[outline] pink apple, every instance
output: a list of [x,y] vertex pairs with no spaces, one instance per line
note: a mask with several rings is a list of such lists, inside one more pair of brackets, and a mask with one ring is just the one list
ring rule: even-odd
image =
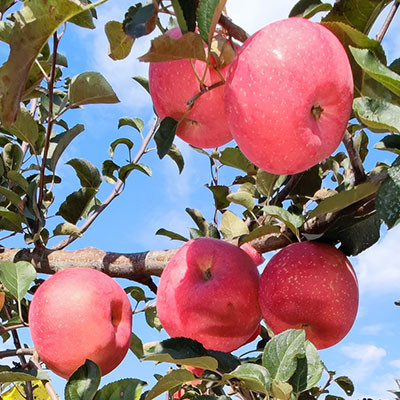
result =
[[5,299],[5,294],[4,292],[0,292],[0,311],[1,311],[4,305]]
[[[202,61],[184,59],[173,61],[150,63],[149,72],[149,86],[154,108],[160,118],[171,117],[179,121],[188,109],[187,102],[200,92],[200,84],[196,75],[203,78],[206,68],[206,63]],[[204,148],[211,148],[224,145],[233,139],[228,128],[224,106],[224,84],[203,94],[196,100],[192,108],[177,128],[177,136],[186,142],[194,146]],[[204,83],[208,87],[221,81],[221,77],[211,65],[206,71]],[[179,28],[174,28],[166,33],[174,39],[178,39],[181,35]],[[225,67],[219,72],[225,78],[229,67]]]
[[46,364],[48,368],[61,377],[67,378],[88,359],[94,362],[100,367],[103,376],[118,366],[125,356],[129,348],[131,335],[132,319],[132,312],[129,300],[121,286],[105,274],[96,270],[85,268],[71,268],[59,272],[47,279],[35,293],[29,309],[29,323],[32,340],[41,360]]
[[261,265],[265,260],[264,257],[249,243],[247,242],[243,244],[239,247],[243,250],[251,257],[256,265],[257,266]]
[[327,348],[334,345],[343,339],[352,327],[356,317],[359,299],[357,278],[351,264],[343,253],[331,245],[313,242],[303,242],[292,244],[284,248],[271,259],[262,274],[260,283],[259,302],[264,320],[275,334],[291,328],[296,329],[305,329],[306,337],[319,349]]
[[293,174],[306,170],[329,156],[339,145],[343,137],[350,115],[353,97],[353,84],[352,73],[348,58],[342,45],[335,35],[322,25],[308,20],[299,18],[289,18],[268,25],[249,38],[238,52],[228,75],[225,90],[225,99],[227,118],[231,132],[239,147],[249,160],[263,170],[276,174]]
[[196,340],[209,349],[230,352],[243,345],[255,331],[261,319],[260,309],[258,303],[259,274],[253,260],[242,250],[238,247],[218,239],[200,238],[188,242],[174,255],[162,273],[157,294],[157,310],[161,323],[169,335],[173,337],[182,336]]

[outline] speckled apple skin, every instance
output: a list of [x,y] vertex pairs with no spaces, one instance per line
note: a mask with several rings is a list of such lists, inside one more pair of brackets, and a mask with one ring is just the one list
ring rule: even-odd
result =
[[[228,74],[225,90],[225,102],[228,121],[231,132],[239,147],[249,160],[262,169],[275,174],[294,174],[306,170],[331,155],[341,142],[351,111],[353,96],[353,78],[348,58],[342,45],[334,34],[320,24],[301,18],[289,18],[268,25],[249,38],[238,52]],[[318,120],[312,115],[311,110],[316,104],[324,109]]]
[[[193,67],[199,77],[203,77],[206,66],[205,62],[198,60],[192,60],[193,68],[189,59],[173,61],[150,63],[149,72],[149,87],[155,111],[160,118],[171,117],[179,121],[187,110],[187,101],[200,92],[199,82],[194,73]],[[211,148],[223,145],[232,140],[225,114],[224,101],[224,85],[206,92],[198,98],[190,112],[178,126],[176,134],[184,141],[194,146],[202,148]],[[215,69],[211,67],[207,71],[204,82],[205,86],[210,86],[222,80]],[[166,33],[173,38],[178,39],[181,35],[179,28],[174,28]],[[226,77],[229,67],[224,67],[220,72],[222,76]]]
[[292,244],[284,248],[271,259],[262,273],[260,282],[259,301],[264,320],[276,335],[288,329],[305,329],[307,338],[319,349],[331,347],[343,339],[351,329],[357,315],[359,296],[357,279],[353,268],[345,255],[333,246],[324,243],[306,242]]
[[71,268],[58,272],[49,278],[39,287],[34,296],[29,309],[29,323],[32,340],[41,360],[45,363],[48,368],[61,377],[67,378],[88,359],[94,362],[100,367],[102,375],[107,374],[119,365],[127,353],[130,343],[132,323],[132,311],[128,297],[120,285],[104,273],[89,268]]
[[[157,294],[157,312],[163,327],[172,338],[181,336],[197,340],[209,349],[230,352],[240,347],[252,336],[260,322],[261,316],[258,300],[259,274],[253,261],[242,249],[218,239],[200,238],[188,242],[174,255],[162,273]],[[203,272],[210,269],[211,278],[205,281]]]

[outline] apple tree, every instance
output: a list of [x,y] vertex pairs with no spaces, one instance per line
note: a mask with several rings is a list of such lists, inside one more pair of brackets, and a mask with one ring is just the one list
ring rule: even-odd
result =
[[[109,144],[110,158],[97,166],[83,156],[66,161],[79,178],[80,188],[59,200],[65,183],[57,173],[61,157],[85,128],[82,123],[72,124],[71,110],[84,107],[82,113],[93,104],[107,104],[109,108],[120,99],[100,72],[81,71],[73,77],[68,75],[68,59],[58,51],[61,42],[69,40],[68,27],[73,24],[81,29],[94,29],[97,16],[106,0],[0,0],[0,39],[8,48],[8,56],[0,69],[0,309],[2,341],[13,341],[14,348],[0,352],[0,393],[4,398],[59,399],[37,351],[21,344],[19,329],[29,326],[29,308],[35,293],[49,280],[46,276],[71,267],[83,267],[98,270],[113,278],[124,278],[137,283],[124,288],[136,311],[145,312],[149,326],[162,330],[154,304],[158,278],[184,242],[205,237],[228,242],[236,247],[246,245],[255,257],[301,242],[321,242],[334,246],[345,256],[356,256],[376,243],[384,230],[396,225],[400,217],[399,175],[400,131],[400,62],[396,60],[389,64],[381,42],[400,4],[397,0],[337,0],[333,5],[317,0],[301,0],[294,4],[289,16],[313,21],[340,41],[348,58],[352,92],[340,139],[343,145],[301,170],[282,172],[287,167],[285,159],[275,158],[275,168],[265,170],[241,147],[253,139],[231,141],[232,122],[224,125],[224,89],[234,81],[232,63],[239,69],[240,48],[253,40],[226,12],[227,0],[157,0],[136,4],[121,12],[120,21],[108,21],[104,29],[109,43],[108,55],[115,61],[134,56],[150,64],[150,83],[146,77],[135,77],[136,84],[151,92],[156,114],[151,121],[153,126],[146,132],[147,123],[135,117],[120,117],[118,127],[127,126],[136,131],[139,139],[135,146],[131,138],[121,137]],[[355,389],[349,377],[336,375],[324,366],[315,347],[302,329],[289,329],[277,335],[263,322],[249,339],[253,351],[228,353],[206,347],[198,341],[182,336],[150,344],[135,331],[130,338],[130,351],[143,362],[166,363],[170,369],[150,388],[130,371],[120,371],[127,378],[102,387],[100,367],[88,359],[66,381],[64,399],[152,399],[166,392],[170,399],[225,400],[235,395],[243,399],[298,399],[337,398],[328,393],[335,386],[350,396]],[[211,171],[210,195],[213,218],[208,221],[198,209],[185,208],[194,223],[186,236],[175,232],[172,227],[161,227],[156,233],[178,241],[169,251],[149,250],[141,253],[119,254],[95,248],[73,251],[66,248],[85,234],[101,213],[112,213],[115,200],[138,174],[153,175],[145,157],[155,147],[160,160],[152,168],[162,168],[163,157],[171,157],[181,173],[185,163],[174,136],[179,136],[206,159]],[[257,106],[268,98],[268,86],[256,95],[263,100],[251,102],[246,115],[235,114],[239,134],[245,129],[249,119],[253,119],[252,131],[269,132],[253,114],[266,115],[270,108],[260,111]],[[296,129],[279,126],[273,144],[285,141],[291,155],[301,151],[297,146],[290,147],[290,137]],[[156,34],[146,55],[136,54],[135,42],[150,34]],[[122,147],[130,154],[127,161],[113,157],[116,147]],[[318,118],[323,115],[325,106],[321,103],[306,111]],[[22,236],[26,246],[12,249],[9,239]],[[370,151],[379,162],[367,167],[365,160]],[[190,80],[195,82],[196,92],[187,96],[186,86]],[[184,106],[172,111],[174,99],[184,98]],[[292,86],[281,86],[281,95],[291,97]],[[373,147],[369,145],[377,132],[385,135]],[[261,142],[253,143],[262,154],[270,149]],[[4,361],[9,357],[19,357],[12,368]],[[242,99],[236,106],[228,106],[228,116],[244,103]],[[103,196],[100,187],[111,185],[109,196]],[[301,67],[313,76],[313,62]],[[377,19],[384,13],[384,24],[376,29]],[[309,34],[302,38],[303,44],[316,38]],[[241,90],[252,86],[251,74]],[[393,163],[386,163],[388,151],[393,154]],[[370,34],[372,27],[380,33],[374,38]],[[331,101],[341,101],[341,92]],[[170,77],[170,88],[162,87]],[[179,35],[166,34],[174,29]],[[281,114],[275,121],[285,121]]]

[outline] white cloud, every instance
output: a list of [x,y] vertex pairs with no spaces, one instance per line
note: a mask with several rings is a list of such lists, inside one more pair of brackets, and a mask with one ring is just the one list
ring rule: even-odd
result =
[[360,329],[361,334],[366,335],[372,336],[376,336],[383,332],[386,329],[384,325],[382,324],[376,324],[372,325],[368,325],[364,326]]

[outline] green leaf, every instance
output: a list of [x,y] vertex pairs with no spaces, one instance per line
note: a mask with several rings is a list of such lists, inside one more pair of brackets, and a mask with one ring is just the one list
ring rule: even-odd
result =
[[231,193],[227,195],[226,199],[231,202],[241,205],[247,209],[247,210],[252,211],[254,207],[255,206],[253,197],[248,193],[243,191],[240,191],[236,193]]
[[114,176],[114,172],[119,170],[121,168],[111,160],[107,160],[103,162],[102,169],[102,173],[104,178],[107,182],[111,184],[115,184],[118,180],[116,176]]
[[134,6],[129,7],[128,11],[125,15],[123,23],[123,31],[128,35],[134,39],[144,36],[150,33],[155,29],[157,21],[157,15],[158,11],[154,4],[151,2],[142,6],[142,4],[138,3]]
[[110,144],[108,151],[112,159],[114,157],[114,153],[115,149],[119,144],[123,144],[127,146],[129,151],[130,150],[132,149],[134,145],[132,141],[130,139],[126,138],[120,138],[115,140]]
[[125,288],[125,292],[128,294],[139,303],[139,302],[143,301],[147,301],[148,299],[145,294],[144,290],[142,288],[135,286],[131,287]]
[[367,97],[353,99],[353,107],[358,119],[372,130],[387,131],[394,131],[400,133],[400,107],[383,100],[374,99]]
[[98,104],[102,103],[105,104],[116,103],[120,102],[111,86],[101,74],[97,72],[84,72],[72,78],[68,93],[69,95],[70,107],[76,107],[87,104]]
[[130,126],[137,130],[139,133],[142,132],[142,131],[144,127],[144,123],[141,119],[137,118],[123,117],[119,119],[118,128],[118,129],[122,127],[123,126]]
[[196,27],[196,9],[197,5],[196,0],[171,0],[171,3],[173,6],[178,23],[183,34],[189,31],[193,32]]
[[257,190],[264,196],[268,199],[272,195],[274,188],[275,184],[279,177],[279,175],[275,175],[268,172],[261,170],[263,169],[258,169],[257,172],[256,178],[256,182]]
[[[89,10],[106,1],[102,0],[86,5],[79,1],[65,0],[49,0],[45,2],[38,0],[32,0],[28,2],[24,2],[22,8],[12,15],[15,19],[15,23],[10,36],[10,52],[8,60],[4,63],[0,70],[0,92],[1,102],[0,107],[2,111],[3,123],[6,126],[10,126],[15,120],[20,106],[20,102],[30,70],[41,50],[47,43],[50,38],[57,30],[61,26],[70,19],[84,11]],[[51,8],[52,12],[48,12]]]
[[387,176],[379,187],[376,198],[376,208],[378,216],[383,219],[386,225],[391,228],[399,222],[400,216],[400,157],[398,157],[387,171]]
[[353,395],[354,391],[354,385],[352,381],[346,376],[340,376],[334,379],[335,384],[336,383],[345,391],[346,395],[351,396]]
[[[15,192],[4,187],[0,186],[0,195],[4,196],[11,204],[18,208],[20,207],[21,199],[21,197],[15,193]],[[1,200],[1,196],[0,198]]]
[[10,211],[4,207],[0,207],[0,221],[4,222],[4,218],[5,219],[7,223],[4,225],[3,223],[2,229],[8,230],[21,233],[23,232],[22,225],[27,223],[25,217],[19,214],[12,211]]
[[294,234],[298,234],[298,228],[302,226],[305,220],[304,215],[297,215],[290,212],[280,207],[276,206],[264,206],[262,209],[265,213],[278,219],[284,223]]
[[92,200],[95,196],[98,190],[91,188],[81,188],[81,189],[69,195],[66,199],[61,205],[56,215],[61,215],[64,219],[72,224],[76,224],[79,220]]
[[181,384],[195,380],[196,378],[192,373],[185,369],[180,369],[176,370],[173,370],[166,375],[160,378],[154,387],[147,393],[146,400],[151,400],[156,397],[163,393],[172,389]]
[[162,327],[161,323],[157,314],[156,308],[157,307],[154,306],[146,308],[145,313],[146,322],[147,322],[149,326],[158,330],[159,331],[161,331]]
[[37,274],[35,269],[31,263],[23,261],[20,261],[15,263],[11,262],[5,262],[1,263],[0,275],[0,279],[2,283],[11,294],[14,297],[19,301],[21,301],[27,292],[31,284],[36,278]]
[[367,49],[360,49],[350,46],[350,50],[353,56],[356,61],[363,69],[367,73],[374,79],[379,82],[387,88],[392,92],[398,96],[400,96],[400,75],[397,74],[380,62],[373,52]]
[[209,224],[205,219],[199,210],[195,209],[187,208],[185,210],[193,220],[196,224],[201,232],[202,232],[203,236],[206,236],[208,232]]
[[184,166],[184,160],[182,154],[178,148],[175,144],[172,144],[167,154],[176,164],[178,167],[180,175],[181,174],[183,170]]
[[216,26],[224,8],[227,0],[199,0],[198,5],[197,12],[197,16],[198,28],[201,36],[205,42],[209,45],[211,44],[211,41],[215,31]]
[[111,59],[116,60],[121,60],[126,58],[130,54],[132,47],[134,43],[134,39],[126,34],[123,29],[122,23],[115,21],[108,21],[105,26],[105,31],[107,38],[109,42],[109,47],[108,54]]
[[280,235],[281,231],[279,226],[268,225],[264,225],[259,227],[258,227],[251,232],[247,235],[240,237],[239,243],[241,244],[244,243],[249,242],[262,236],[273,234]]
[[144,353],[143,344],[140,338],[137,336],[132,332],[131,336],[130,349],[136,356],[136,357],[140,359],[143,358]]
[[148,79],[145,78],[140,76],[136,76],[131,79],[133,79],[137,82],[149,93],[150,93],[149,88],[149,84]]
[[375,144],[374,147],[375,149],[389,151],[398,155],[400,154],[400,136],[398,135],[392,134],[385,137],[380,141]]
[[328,3],[323,3],[319,0],[299,0],[295,5],[289,13],[289,17],[297,17],[310,18],[319,12],[330,11],[333,7]]
[[82,237],[83,235],[79,228],[75,225],[68,222],[67,222],[57,225],[53,232],[54,237],[55,236],[64,235],[75,237]]
[[218,210],[222,210],[227,208],[230,204],[230,200],[227,200],[227,196],[230,194],[230,190],[228,186],[220,185],[206,185],[207,188],[212,192],[214,200],[215,206]]
[[20,146],[16,143],[8,143],[4,146],[3,151],[3,158],[5,166],[10,170],[18,171],[21,165],[23,157],[23,152]]
[[250,390],[268,395],[270,390],[271,382],[271,377],[268,370],[264,367],[256,364],[242,364],[236,369],[230,373],[222,376],[222,379],[238,379],[240,382],[240,386]]
[[151,47],[149,51],[138,59],[139,61],[146,62],[158,62],[171,61],[185,59],[198,59],[206,62],[206,56],[202,40],[199,34],[192,32],[188,32],[178,39],[173,39],[169,36],[165,34],[157,37],[151,41]]
[[243,235],[249,234],[249,230],[247,226],[244,221],[243,221],[233,213],[230,211],[225,211],[222,216],[220,224],[220,230],[225,239],[231,239]]
[[69,379],[65,388],[65,400],[92,400],[94,397],[100,384],[101,376],[100,368],[93,362],[87,359],[84,364],[75,371]]
[[178,121],[170,117],[165,117],[161,122],[156,132],[155,131],[154,139],[156,143],[157,147],[157,154],[161,160],[170,150],[174,139],[176,134],[176,130],[178,125]]
[[159,235],[168,237],[172,240],[178,240],[186,242],[188,241],[188,239],[181,235],[177,233],[161,228],[162,229],[157,230],[156,235]]
[[174,363],[180,365],[187,365],[199,368],[202,368],[206,370],[217,371],[218,367],[218,362],[216,359],[209,355],[208,351],[198,342],[191,339],[180,337],[172,338],[156,343],[150,343],[145,346],[145,352],[143,358],[145,360],[151,360],[157,362],[161,362]]
[[29,382],[37,380],[41,380],[50,381],[50,378],[47,372],[43,371],[33,370],[24,370],[12,369],[6,366],[2,366],[0,373],[0,383],[21,382]]
[[137,170],[141,172],[150,177],[152,176],[152,172],[150,168],[146,165],[141,163],[135,163],[131,163],[126,165],[120,168],[119,173],[119,179],[124,182],[133,170]]
[[9,131],[23,141],[29,143],[33,148],[39,135],[38,125],[29,111],[22,105],[18,112],[17,117],[15,122],[10,126]]
[[195,239],[207,236],[201,231],[201,230],[193,228],[189,228],[190,235],[190,239]]
[[285,381],[289,380],[296,370],[297,366],[297,358],[305,356],[305,331],[291,329],[273,337],[267,344],[262,357],[262,365],[267,368],[271,376],[271,378],[280,381]]
[[219,160],[222,164],[236,168],[248,173],[254,172],[255,168],[253,164],[243,155],[239,148],[225,148],[221,153],[214,156],[213,157]]
[[10,41],[10,38],[14,24],[10,22],[2,21],[0,21],[0,41],[7,43],[11,42]]
[[309,217],[310,218],[316,217],[320,215],[340,210],[345,208],[375,193],[377,188],[374,184],[367,182],[356,186],[351,189],[346,191],[340,192],[321,201],[315,209],[310,212]]
[[143,389],[147,384],[146,382],[136,379],[130,378],[128,379],[124,379],[113,382],[105,386],[96,393],[94,400],[140,400]]
[[29,185],[27,181],[21,174],[16,171],[8,171],[7,173],[7,177],[8,179],[16,184],[26,193]]
[[91,188],[98,189],[102,182],[100,173],[98,169],[92,164],[87,160],[75,158],[76,159],[72,159],[66,163],[74,168],[77,175],[80,181],[82,187],[87,188]]
[[334,5],[331,11],[327,16],[323,18],[323,22],[332,21],[336,21],[343,22],[350,25],[365,34],[368,34],[374,22],[386,5],[392,1],[390,0],[337,0]]
[[61,156],[65,150],[69,145],[75,137],[84,131],[84,125],[78,124],[72,128],[55,136],[54,138],[50,140],[50,148],[49,150],[47,167],[54,172],[57,164]]
[[281,400],[287,400],[291,399],[291,395],[293,390],[292,386],[288,383],[286,382],[278,381],[274,379],[272,382],[271,387],[271,393],[274,398]]

